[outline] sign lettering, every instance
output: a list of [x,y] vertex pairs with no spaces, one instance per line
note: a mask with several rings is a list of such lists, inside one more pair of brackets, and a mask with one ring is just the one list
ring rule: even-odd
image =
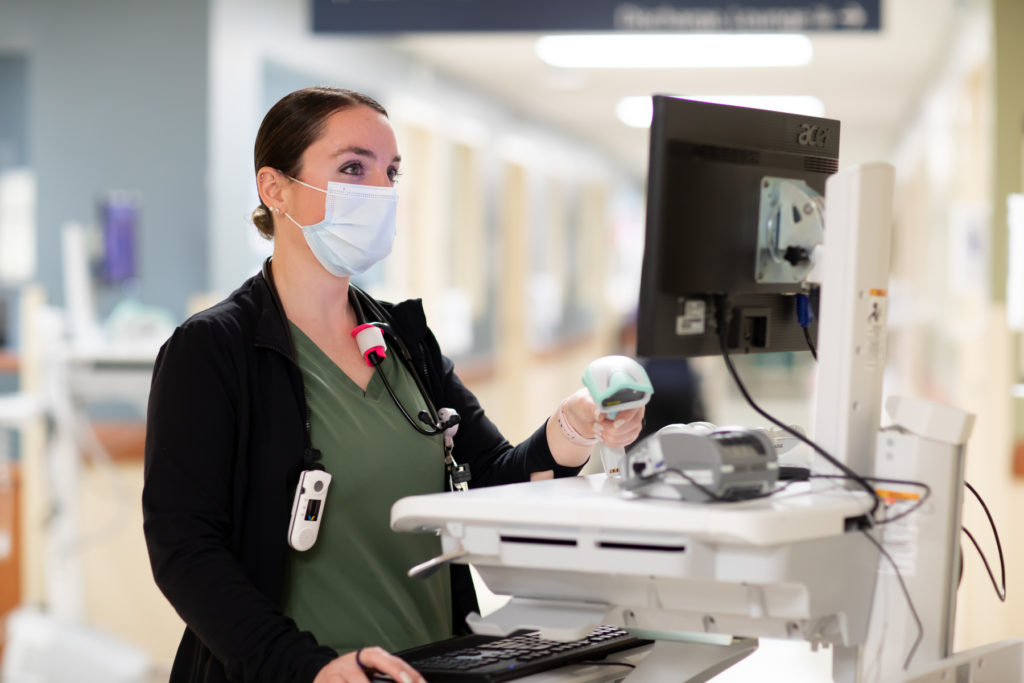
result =
[[720,32],[725,31],[760,32],[879,31],[882,0],[737,0],[729,3],[709,0],[313,0],[313,30],[322,33],[381,33],[457,31],[501,32],[536,31]]

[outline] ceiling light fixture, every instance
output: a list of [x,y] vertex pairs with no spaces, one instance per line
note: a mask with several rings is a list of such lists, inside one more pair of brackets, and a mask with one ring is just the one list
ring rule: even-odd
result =
[[540,59],[552,66],[568,68],[718,68],[802,66],[809,64],[813,57],[812,41],[807,36],[798,34],[595,34],[591,35],[553,35],[539,38],[535,44],[535,52]]
[[[824,103],[818,98],[813,96],[755,95],[688,95],[684,98],[706,102],[770,110],[820,117],[824,116],[825,110]],[[616,113],[620,121],[629,127],[640,128],[650,127],[652,114],[652,101],[650,96],[631,96],[620,99],[616,107]]]

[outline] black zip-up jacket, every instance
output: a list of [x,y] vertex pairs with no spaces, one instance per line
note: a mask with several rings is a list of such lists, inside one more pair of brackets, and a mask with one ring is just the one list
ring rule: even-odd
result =
[[[288,327],[271,281],[259,273],[220,303],[183,323],[162,347],[155,365],[148,411],[143,495],[144,530],[155,581],[187,625],[172,668],[170,683],[270,682],[309,682],[337,653],[303,632],[280,610],[288,549],[286,535],[292,500],[300,471],[309,464],[304,390]],[[470,464],[473,487],[527,481],[531,472],[553,469],[558,477],[576,474],[579,470],[555,465],[542,427],[515,448],[503,437],[458,377],[428,328],[419,299],[393,305],[376,302],[386,321],[406,344],[413,366],[436,405],[454,408],[461,416],[455,447],[457,458]],[[452,566],[454,624],[458,627],[476,603],[466,566]]]

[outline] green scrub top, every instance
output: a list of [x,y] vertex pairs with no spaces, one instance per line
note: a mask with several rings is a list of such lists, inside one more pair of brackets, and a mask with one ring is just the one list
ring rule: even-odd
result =
[[364,392],[293,323],[291,328],[310,412],[312,445],[321,451],[323,468],[332,475],[316,544],[308,552],[289,550],[289,569],[284,592],[283,611],[322,643],[342,653],[375,644],[393,652],[451,637],[452,633],[449,573],[446,568],[425,580],[407,578],[407,569],[441,553],[439,537],[428,534],[397,533],[389,530],[391,504],[405,496],[444,491],[443,437],[428,437],[413,430],[389,396],[379,375],[382,369],[409,414],[414,417],[427,406],[407,368],[389,353]]

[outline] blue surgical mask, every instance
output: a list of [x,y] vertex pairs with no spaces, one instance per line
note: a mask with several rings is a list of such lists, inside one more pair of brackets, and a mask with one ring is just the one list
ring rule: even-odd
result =
[[397,192],[395,188],[328,182],[326,191],[293,178],[298,183],[326,194],[324,221],[308,226],[301,225],[285,211],[285,216],[301,229],[306,241],[314,255],[327,271],[338,277],[358,276],[390,254],[396,234],[396,218]]

